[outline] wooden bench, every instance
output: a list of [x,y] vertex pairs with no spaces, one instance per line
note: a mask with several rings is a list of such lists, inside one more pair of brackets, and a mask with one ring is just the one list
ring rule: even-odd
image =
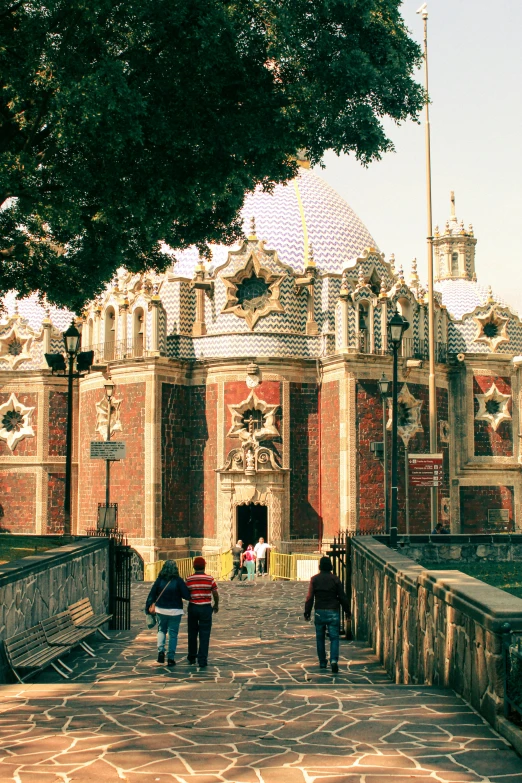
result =
[[[63,678],[68,679],[68,675],[57,665],[56,661],[68,672],[73,671],[59,658],[70,651],[70,645],[49,645],[43,628],[38,624],[4,641],[4,646],[9,663],[18,680],[21,684],[31,675],[51,665]],[[29,671],[26,675],[22,676],[18,673],[18,669]]]
[[69,606],[68,610],[75,626],[86,629],[92,629],[92,632],[97,631],[108,640],[111,638],[103,631],[101,627],[112,618],[112,614],[99,614],[95,615],[89,598],[87,597]]
[[44,631],[47,641],[50,646],[67,646],[74,647],[78,645],[82,647],[91,657],[95,657],[94,650],[86,643],[85,639],[95,633],[97,629],[89,628],[83,628],[75,624],[70,611],[66,611],[42,621],[40,624]]

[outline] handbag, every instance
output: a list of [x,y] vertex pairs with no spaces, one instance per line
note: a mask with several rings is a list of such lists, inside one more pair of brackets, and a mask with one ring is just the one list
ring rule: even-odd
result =
[[147,628],[152,629],[156,625],[157,621],[155,611],[156,603],[157,603],[172,580],[169,580],[161,592],[156,601],[151,604],[148,611],[145,609]]

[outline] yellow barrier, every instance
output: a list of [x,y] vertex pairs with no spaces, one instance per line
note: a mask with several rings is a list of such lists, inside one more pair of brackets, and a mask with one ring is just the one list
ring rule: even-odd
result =
[[[232,555],[230,551],[229,552],[212,554],[205,556],[206,564],[205,573],[212,575],[217,580],[222,580],[227,579],[232,570]],[[155,581],[159,575],[165,561],[161,560],[153,563],[144,564],[144,581]],[[184,579],[194,573],[193,564],[193,557],[181,558],[176,560],[180,576]]]
[[[272,579],[284,579],[294,581],[299,579],[306,580],[312,575],[311,571],[317,571],[320,554],[299,554],[301,553],[285,554],[272,551],[270,554],[269,573]],[[312,566],[306,570],[306,574],[302,574],[303,568],[298,565],[304,561],[314,561],[317,565],[316,569]]]

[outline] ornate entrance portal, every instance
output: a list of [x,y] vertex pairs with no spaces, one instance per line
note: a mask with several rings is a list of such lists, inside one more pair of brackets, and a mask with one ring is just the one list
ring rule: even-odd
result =
[[268,541],[268,510],[266,505],[252,504],[237,506],[237,533],[236,538],[243,541],[245,547],[249,544],[255,545],[261,536]]

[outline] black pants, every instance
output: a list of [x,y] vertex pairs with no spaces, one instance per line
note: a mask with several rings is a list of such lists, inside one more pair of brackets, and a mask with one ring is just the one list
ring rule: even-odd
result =
[[[200,665],[207,663],[209,645],[212,622],[212,606],[208,604],[197,605],[189,602],[187,623],[188,631],[188,659],[192,661],[197,660]],[[198,646],[198,635],[199,637],[199,649]]]
[[237,576],[239,576],[240,581],[241,579],[241,570],[240,562],[239,560],[235,561],[234,559],[233,564],[233,569],[231,573],[230,580],[232,580]]

